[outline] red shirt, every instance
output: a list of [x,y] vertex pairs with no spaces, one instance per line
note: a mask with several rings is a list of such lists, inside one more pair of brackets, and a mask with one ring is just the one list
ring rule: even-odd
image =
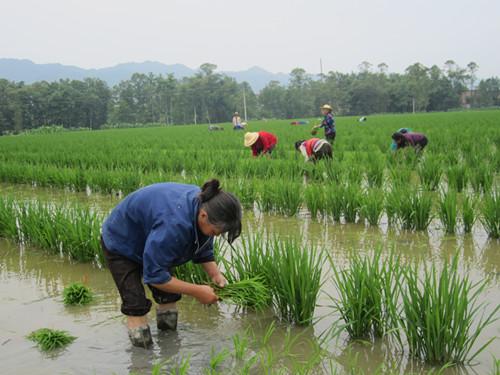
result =
[[321,139],[318,138],[312,138],[308,140],[307,140],[304,142],[306,151],[308,157],[312,156],[313,152],[314,145]]
[[257,156],[261,154],[261,153],[265,154],[266,153],[270,150],[277,144],[277,140],[276,136],[270,133],[262,131],[260,131],[259,133],[258,131],[259,137],[255,143],[251,146],[252,150],[253,156]]

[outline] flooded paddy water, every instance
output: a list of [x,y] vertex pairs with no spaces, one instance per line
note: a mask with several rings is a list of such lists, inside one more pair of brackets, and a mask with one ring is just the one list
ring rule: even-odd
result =
[[[231,336],[250,328],[258,341],[263,337],[274,316],[269,312],[245,312],[223,303],[211,307],[202,306],[189,297],[184,297],[179,306],[180,314],[178,332],[158,333],[154,324],[151,324],[155,343],[152,350],[133,348],[128,341],[124,320],[120,313],[120,300],[109,272],[94,265],[75,262],[31,248],[26,248],[5,240],[0,241],[0,374],[100,374],[151,373],[151,364],[168,359],[175,361],[191,354],[191,373],[197,374],[207,367],[212,349],[232,348]],[[500,241],[490,239],[478,224],[471,235],[446,235],[434,222],[428,232],[420,233],[401,231],[384,224],[377,228],[369,228],[359,224],[336,224],[312,220],[306,213],[292,218],[247,212],[245,216],[246,232],[275,234],[281,237],[296,236],[322,247],[330,253],[336,263],[346,264],[350,251],[366,254],[381,246],[385,254],[392,249],[406,262],[419,261],[440,263],[450,260],[454,254],[459,254],[461,272],[469,272],[472,281],[490,279],[489,287],[480,295],[480,302],[489,302],[488,312],[500,302]],[[341,335],[327,346],[339,368],[354,366],[371,375],[382,363],[393,360],[398,373],[427,373],[429,369],[409,359],[407,354],[390,353],[382,339],[373,344],[359,343],[349,345],[346,336]],[[5,185],[0,185],[0,194],[25,199],[78,203],[90,205],[105,213],[119,201],[118,197],[76,193],[65,191]],[[300,335],[292,350],[297,357],[307,359],[312,349],[308,342],[318,341],[322,332],[332,326],[339,318],[331,313],[331,301],[327,294],[336,294],[328,279],[320,296],[316,315],[320,320],[311,328],[292,328],[291,335]],[[64,329],[79,338],[65,350],[48,355],[40,352],[25,336],[33,330],[43,327]],[[89,306],[65,307],[62,302],[62,290],[65,285],[76,281],[85,282],[94,292],[97,298]],[[446,370],[444,374],[493,374],[493,360],[500,357],[500,344],[497,340],[473,362],[473,366]],[[496,321],[482,334],[476,346],[479,347],[492,337],[500,337],[500,321]],[[271,340],[271,346],[280,351],[286,336],[286,326],[279,325]],[[223,373],[231,373],[232,364],[228,363]],[[325,266],[325,277],[330,270]]]

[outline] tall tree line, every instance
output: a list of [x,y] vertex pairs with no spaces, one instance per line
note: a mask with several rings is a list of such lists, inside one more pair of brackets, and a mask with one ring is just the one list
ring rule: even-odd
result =
[[0,79],[0,132],[17,132],[46,125],[61,125],[67,128],[82,127],[96,129],[107,123],[117,124],[121,123],[138,124],[150,123],[173,124],[200,123],[217,123],[229,121],[234,110],[242,112],[245,99],[249,118],[291,118],[317,116],[320,104],[331,103],[338,114],[361,114],[421,111],[444,111],[461,106],[464,101],[471,107],[500,106],[500,79],[495,77],[478,81],[476,74],[479,67],[473,62],[462,68],[449,59],[441,69],[436,65],[429,67],[416,63],[410,66],[401,74],[388,72],[388,66],[382,62],[375,67],[366,61],[359,65],[359,72],[346,74],[333,71],[319,76],[308,75],[304,69],[296,68],[290,74],[290,81],[287,86],[273,80],[257,95],[247,83],[238,83],[233,79],[217,72],[214,64],[203,64],[195,76],[177,79],[172,75],[135,74],[130,78],[111,88],[102,80],[89,78],[82,81],[74,80],[62,80],[50,83],[43,81],[29,85]]

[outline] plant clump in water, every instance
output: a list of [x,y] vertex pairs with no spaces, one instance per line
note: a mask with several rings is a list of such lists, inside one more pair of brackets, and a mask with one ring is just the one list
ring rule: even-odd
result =
[[84,285],[80,283],[73,283],[63,289],[63,301],[65,305],[84,305],[90,303],[93,299],[93,295],[90,289]]
[[50,329],[48,328],[42,328],[30,333],[27,337],[28,339],[36,343],[42,351],[50,351],[64,347],[68,345],[73,342],[76,338],[68,333],[67,331]]

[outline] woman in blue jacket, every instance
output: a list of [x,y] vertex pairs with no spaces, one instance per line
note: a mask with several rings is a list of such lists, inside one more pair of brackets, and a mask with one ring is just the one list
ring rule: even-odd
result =
[[121,312],[126,315],[130,339],[133,345],[146,347],[153,343],[147,319],[152,303],[146,296],[142,281],[151,289],[153,298],[157,304],[157,325],[160,330],[177,329],[177,314],[176,303],[183,294],[191,295],[203,304],[211,304],[217,302],[217,297],[212,287],[205,285],[197,285],[182,281],[172,276],[171,269],[190,261],[201,264],[213,282],[222,287],[227,283],[214,260],[213,237],[226,233],[230,243],[240,235],[242,211],[239,200],[233,195],[222,190],[218,180],[213,179],[205,183],[201,189],[197,186],[173,183],[161,183],[147,186],[132,193],[116,206],[104,223],[102,229],[102,245],[104,254],[122,300]]

